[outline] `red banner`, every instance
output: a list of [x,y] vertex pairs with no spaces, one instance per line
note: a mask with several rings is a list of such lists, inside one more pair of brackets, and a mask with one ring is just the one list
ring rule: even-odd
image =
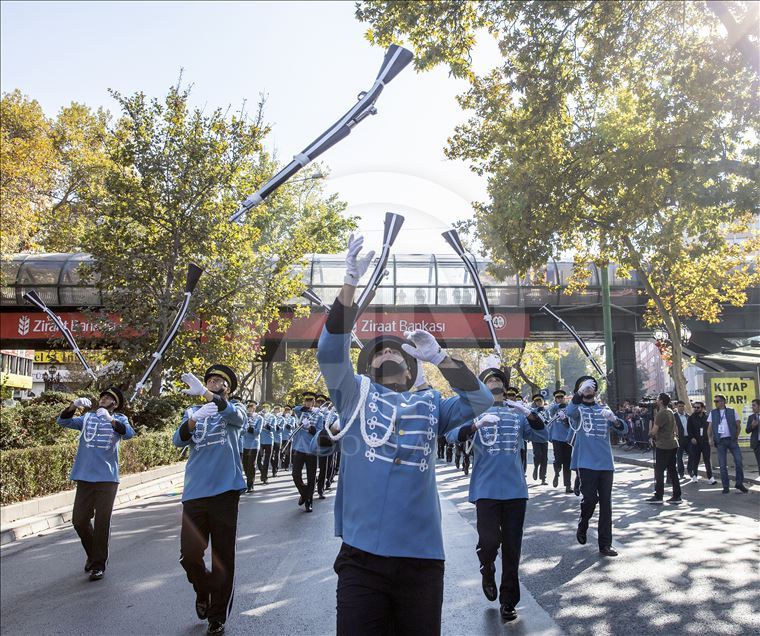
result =
[[[389,334],[403,336],[404,332],[419,329],[427,330],[440,340],[473,340],[490,341],[490,334],[481,313],[474,313],[419,310],[415,312],[405,311],[375,311],[368,309],[356,324],[356,333],[360,340],[367,340],[382,334]],[[525,340],[529,334],[529,318],[524,312],[493,313],[493,322],[499,341]],[[314,313],[307,317],[295,319],[284,335],[285,340],[310,342],[318,339],[325,319],[325,313]]]
[[[364,313],[357,324],[356,333],[361,340],[367,340],[381,334],[390,334],[403,336],[404,332],[416,329],[425,329],[442,341],[490,341],[490,336],[482,315],[477,313],[419,310],[415,312],[405,311],[374,311],[370,309]],[[0,340],[45,341],[62,336],[57,327],[43,312],[0,313]],[[274,339],[283,339],[293,342],[312,343],[318,339],[325,319],[325,313],[317,312],[305,318],[295,319],[284,335],[275,324],[269,330]],[[521,341],[529,336],[529,317],[523,312],[493,313],[493,323],[500,341]],[[60,317],[77,339],[97,338],[102,336],[95,324],[90,323],[83,312],[61,312]],[[292,317],[291,313],[285,313],[285,317]],[[113,315],[111,320],[119,320]]]

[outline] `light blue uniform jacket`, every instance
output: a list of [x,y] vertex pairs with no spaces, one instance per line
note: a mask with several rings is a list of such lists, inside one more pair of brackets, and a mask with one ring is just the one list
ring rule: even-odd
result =
[[596,403],[592,405],[578,404],[570,402],[566,410],[570,424],[568,436],[566,441],[571,442],[575,430],[571,462],[571,469],[576,470],[580,468],[591,469],[601,471],[614,471],[614,463],[609,435],[609,429],[614,426],[618,432],[624,434],[628,429],[627,423],[617,417],[614,421],[609,421],[602,417],[601,412],[604,407]]

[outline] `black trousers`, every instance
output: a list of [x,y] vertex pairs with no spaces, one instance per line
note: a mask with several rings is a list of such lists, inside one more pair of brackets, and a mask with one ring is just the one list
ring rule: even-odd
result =
[[[292,451],[292,475],[294,483],[301,497],[306,501],[312,502],[316,480],[317,460],[317,456],[298,451]],[[303,481],[303,471],[304,465],[306,467],[307,481],[305,485]]]
[[680,445],[677,449],[676,458],[676,463],[677,471],[679,478],[683,478],[685,473],[685,467],[683,459],[685,453],[687,462],[688,465],[689,448],[685,445]]
[[454,444],[448,443],[447,443],[445,451],[445,458],[447,463],[451,463],[451,462],[453,458]]
[[490,499],[480,499],[476,501],[478,541],[476,550],[481,566],[481,572],[489,569],[494,565],[499,547],[502,552],[502,571],[499,596],[499,603],[515,607],[520,599],[520,591],[518,574],[527,499],[500,500]]
[[437,436],[437,459],[444,459],[446,444],[446,438],[443,436]]
[[337,593],[337,636],[436,636],[440,634],[444,578],[444,561],[440,560],[396,557],[382,557],[355,548],[343,543],[333,567],[338,576]]
[[548,442],[532,442],[534,469],[538,468],[538,476],[541,481],[545,481],[547,472],[548,456]]
[[242,460],[244,471],[246,476],[247,488],[251,489],[255,480],[256,467],[256,463],[258,452],[257,448],[243,450]]
[[272,471],[272,477],[276,476],[278,470],[279,470],[280,459],[280,455],[281,443],[273,443],[270,463]]
[[318,456],[318,466],[319,470],[316,482],[317,490],[318,494],[323,494],[326,481],[329,481],[329,476],[332,470],[333,455],[327,456]]
[[[94,482],[78,481],[76,491],[72,514],[72,524],[94,569],[105,570],[108,554],[108,545],[110,530],[110,521],[119,483],[115,482]],[[91,521],[94,517],[94,526]]]
[[272,445],[266,444],[268,445],[261,445],[259,451],[257,459],[257,464],[259,469],[261,482],[266,483],[268,480],[268,475],[272,452]]
[[663,498],[664,488],[664,475],[666,471],[672,487],[672,493],[674,498],[680,498],[681,494],[681,488],[676,465],[677,448],[671,449],[666,449],[656,448],[655,457],[655,496],[659,498]]
[[287,442],[290,440],[283,440],[281,451],[281,466],[283,470],[288,470],[290,467],[290,456],[291,444]]
[[524,442],[523,447],[520,451],[521,461],[523,468],[524,475],[526,473],[527,469],[527,444],[525,443]]
[[562,471],[563,481],[566,490],[571,488],[571,471],[570,466],[572,451],[572,446],[566,442],[558,441],[553,441],[554,461],[554,470],[555,474],[559,474],[560,470]]
[[758,469],[758,473],[760,473],[760,444],[753,449],[752,449],[756,460],[756,464]]
[[689,453],[688,468],[689,475],[693,476],[698,474],[700,458],[704,461],[705,469],[708,479],[712,478],[713,474],[711,464],[711,449],[708,441],[704,440],[699,440],[697,444],[690,444],[691,448]]
[[580,481],[581,499],[579,528],[586,530],[594,513],[597,503],[599,503],[598,538],[599,549],[612,546],[612,517],[611,494],[614,471],[601,471],[582,468],[578,470]]
[[[183,502],[183,511],[181,533],[181,551],[180,562],[197,595],[203,597],[210,594],[211,602],[208,613],[208,619],[225,622],[231,610],[234,593],[235,548],[239,498],[241,494],[237,491],[228,491],[217,495]],[[211,539],[211,572],[206,569],[203,555]]]

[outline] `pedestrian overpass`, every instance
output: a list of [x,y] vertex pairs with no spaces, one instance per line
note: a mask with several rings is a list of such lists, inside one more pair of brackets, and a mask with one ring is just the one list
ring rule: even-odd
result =
[[[395,254],[388,263],[388,273],[368,309],[357,326],[357,335],[365,340],[381,333],[402,334],[405,329],[420,327],[430,330],[447,347],[493,346],[476,299],[475,288],[467,270],[455,254]],[[555,320],[538,310],[548,303],[586,340],[603,341],[600,271],[595,265],[588,266],[588,286],[583,292],[566,293],[573,263],[550,261],[534,279],[513,276],[499,281],[487,272],[491,261],[473,256],[492,309],[496,333],[502,347],[516,347],[526,340],[561,341],[570,337]],[[94,285],[83,280],[79,267],[92,262],[89,254],[56,254],[17,255],[2,264],[2,284],[0,288],[0,336],[4,348],[48,348],[57,331],[39,313],[23,301],[22,295],[33,288],[51,308],[86,327],[86,318],[80,309],[102,307],[101,293]],[[648,298],[635,274],[629,279],[620,277],[615,263],[608,267],[618,396],[627,394],[625,387],[635,386],[635,340],[651,340],[651,331],[644,327],[642,316]],[[698,358],[735,346],[731,339],[745,339],[759,334],[760,288],[752,288],[744,309],[725,307],[720,324],[688,321],[692,335],[684,353]],[[315,306],[310,317],[295,319],[285,333],[273,326],[263,343],[271,360],[283,359],[286,347],[315,347],[321,326],[323,309]],[[342,284],[345,264],[341,255],[313,254],[299,272],[305,283],[330,305]],[[737,370],[728,363],[703,362],[709,370]],[[281,308],[283,316],[290,316],[294,305],[307,302],[297,297]]]

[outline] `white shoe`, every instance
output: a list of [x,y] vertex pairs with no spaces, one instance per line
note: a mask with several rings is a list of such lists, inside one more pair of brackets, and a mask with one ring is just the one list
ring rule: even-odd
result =
[[698,476],[692,476],[690,480],[690,483],[694,484],[698,483]]
[[717,481],[713,476],[711,479],[710,477],[709,483],[713,485],[717,483]]

